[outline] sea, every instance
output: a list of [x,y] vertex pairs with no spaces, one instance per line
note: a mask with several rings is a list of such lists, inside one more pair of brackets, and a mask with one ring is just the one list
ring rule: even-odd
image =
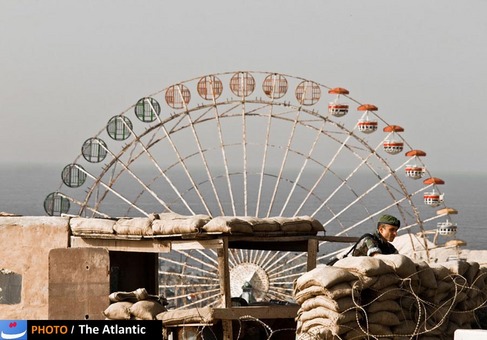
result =
[[[60,175],[63,165],[55,164],[23,164],[0,163],[0,211],[25,216],[47,216],[43,207],[43,202],[47,195],[59,188],[61,181]],[[449,207],[455,208],[459,212],[451,218],[458,225],[457,238],[467,242],[466,249],[481,250],[487,250],[487,174],[452,172],[445,171],[443,172],[435,172],[435,176],[445,180],[445,201]]]

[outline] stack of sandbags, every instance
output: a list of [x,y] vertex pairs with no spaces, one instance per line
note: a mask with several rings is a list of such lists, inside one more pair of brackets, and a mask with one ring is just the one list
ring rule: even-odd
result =
[[353,331],[357,324],[357,320],[362,316],[361,309],[357,307],[357,301],[360,291],[357,286],[358,278],[355,274],[345,269],[335,267],[323,266],[318,267],[306,273],[295,281],[294,290],[294,296],[297,303],[301,305],[297,317],[297,334],[303,336],[308,335],[311,337],[316,336],[320,339],[336,336],[342,336],[349,332]]
[[416,269],[413,262],[406,257],[399,255],[390,255],[386,258],[381,258],[381,256],[371,257],[348,257],[338,261],[334,266],[346,269],[356,274],[361,280],[360,305],[365,314],[364,318],[360,322],[355,325],[357,331],[364,335],[376,336],[374,335],[391,336],[393,333],[393,328],[401,324],[399,317],[401,311],[401,307],[398,301],[407,295],[409,286],[415,286],[414,280],[410,280]]
[[139,320],[155,320],[157,315],[167,310],[164,305],[168,305],[166,299],[156,295],[152,295],[148,294],[145,288],[140,288],[131,292],[114,292],[109,295],[109,299],[111,303],[107,309],[103,313],[106,319],[113,320],[128,320],[132,319]]
[[250,234],[258,232],[263,232],[270,233],[274,232],[315,234],[324,231],[323,225],[317,220],[309,216],[281,217],[276,217],[262,218],[247,216],[219,216],[213,218],[201,228],[206,232],[213,233],[246,234]]
[[[297,334],[300,339],[312,338],[317,339],[339,338],[344,339],[371,337],[406,339],[418,336],[422,339],[433,339],[452,338],[455,330],[461,328],[470,328],[476,324],[475,311],[487,303],[487,269],[479,267],[478,263],[459,261],[436,264],[429,264],[425,262],[414,262],[404,255],[381,255],[373,257],[348,257],[339,261],[332,267],[319,267],[305,274],[296,281],[294,294],[296,300],[301,306],[297,319]],[[330,284],[329,279],[338,276],[342,279],[340,284]],[[348,318],[348,311],[354,311],[355,319]],[[355,289],[343,290],[343,282]],[[324,307],[331,309],[335,314],[323,311]],[[341,294],[348,291],[348,295]],[[339,298],[334,297],[336,293]]]

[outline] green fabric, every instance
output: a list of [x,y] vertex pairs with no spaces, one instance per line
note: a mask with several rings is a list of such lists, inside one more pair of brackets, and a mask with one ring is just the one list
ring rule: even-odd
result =
[[387,224],[398,227],[399,229],[400,225],[400,221],[395,217],[391,215],[383,215],[379,220],[379,225],[382,224]]

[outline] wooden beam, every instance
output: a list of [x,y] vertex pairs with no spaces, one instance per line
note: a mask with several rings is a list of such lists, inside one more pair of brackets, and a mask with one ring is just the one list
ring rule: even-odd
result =
[[[224,308],[231,308],[231,295],[230,278],[228,257],[228,238],[223,236],[222,241],[222,247],[217,249],[218,260],[218,264],[220,280],[220,290],[222,295],[223,303]],[[233,335],[232,322],[227,320],[222,320],[223,332],[223,340],[233,340]]]
[[318,247],[318,240],[316,239],[309,239],[308,242],[307,263],[307,271],[309,271],[315,268],[316,268],[317,259]]
[[215,319],[224,320],[237,320],[245,316],[249,316],[260,319],[282,319],[289,318],[294,319],[297,315],[299,305],[270,305],[266,306],[248,306],[242,307],[220,308],[213,308],[213,315]]
[[163,241],[156,239],[141,240],[119,239],[84,238],[76,236],[71,236],[71,248],[83,248],[88,247],[105,248],[111,251],[140,252],[149,252],[158,253],[169,252],[171,249],[170,241]]

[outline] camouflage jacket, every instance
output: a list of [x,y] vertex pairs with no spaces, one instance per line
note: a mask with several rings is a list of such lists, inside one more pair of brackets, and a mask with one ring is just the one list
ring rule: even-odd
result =
[[390,243],[384,240],[377,231],[373,234],[369,234],[364,236],[357,244],[353,252],[352,251],[352,256],[369,256],[374,253],[389,254],[397,254],[398,252],[396,248]]

